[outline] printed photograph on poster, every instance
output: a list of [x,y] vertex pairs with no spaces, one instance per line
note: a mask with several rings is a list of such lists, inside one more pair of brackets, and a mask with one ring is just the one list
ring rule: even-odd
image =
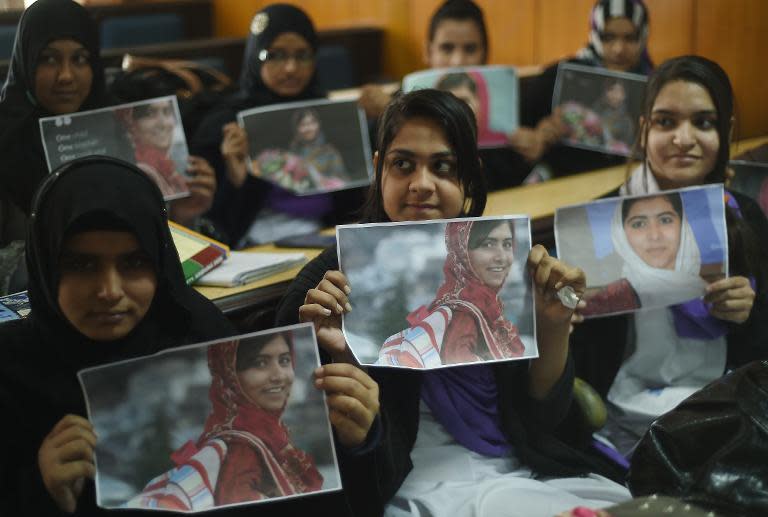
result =
[[62,164],[80,157],[92,155],[106,155],[134,163],[156,182],[166,201],[190,195],[187,185],[187,162],[189,154],[176,96],[167,96],[82,112],[43,118],[39,120],[42,141],[49,170],[53,170]]
[[555,215],[555,238],[559,258],[584,269],[587,279],[587,289],[583,299],[588,306],[580,311],[586,317],[601,316],[680,304],[704,296],[706,285],[728,275],[728,250],[723,186],[719,184],[668,191],[641,196],[603,199],[587,204],[558,208]]
[[605,153],[627,156],[631,154],[638,128],[638,121],[642,111],[642,101],[647,80],[645,76],[568,63],[561,63],[558,68],[553,97],[553,110],[559,107],[566,130],[562,143],[569,146],[600,151]]
[[747,161],[735,160],[728,163],[735,173],[729,185],[729,189],[743,194],[751,198],[757,202],[767,217],[768,215],[768,163],[753,162]]
[[27,290],[15,293],[6,295],[0,297],[0,323],[13,320],[20,319],[27,317],[31,311],[28,294]]
[[250,173],[296,194],[305,195],[336,191],[368,185],[373,174],[372,159],[367,123],[363,112],[355,101],[316,100],[258,107],[238,113],[238,122],[245,130],[248,138]]
[[478,146],[485,148],[509,146],[508,136],[519,127],[519,88],[516,70],[508,66],[482,66],[424,70],[406,75],[402,82],[403,91],[407,92],[418,89],[432,88],[449,91],[467,103],[475,114],[478,127]]
[[343,332],[352,351],[361,364],[419,369],[429,369],[473,363],[531,358],[539,356],[535,339],[534,305],[530,277],[526,270],[527,257],[531,248],[530,221],[526,216],[504,216],[401,223],[387,223],[337,226],[337,245],[340,269],[345,274],[351,288],[349,296],[352,311],[343,315]]
[[189,512],[296,497],[342,488],[324,393],[315,388],[313,372],[320,364],[314,330],[308,323],[163,351],[154,355],[82,370],[78,375],[86,400],[88,415],[98,438],[95,452],[97,505],[104,508],[168,509]]

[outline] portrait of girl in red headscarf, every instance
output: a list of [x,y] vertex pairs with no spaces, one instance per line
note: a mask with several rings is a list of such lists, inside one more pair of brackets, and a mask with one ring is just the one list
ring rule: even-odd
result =
[[157,508],[190,511],[318,491],[322,488],[323,478],[309,454],[293,445],[289,432],[282,419],[294,381],[294,357],[291,332],[283,332],[216,344],[208,349],[208,365],[212,379],[209,394],[212,410],[206,420],[203,432],[196,441],[188,441],[170,456],[177,467],[150,481],[141,493],[127,503],[128,507]]
[[486,80],[480,72],[475,71],[449,73],[440,78],[435,85],[436,89],[448,91],[467,103],[475,115],[478,129],[478,146],[483,147],[496,147],[508,145],[508,137],[505,132],[496,130],[491,127],[490,114],[491,101]]
[[514,221],[503,219],[447,222],[445,239],[447,254],[443,270],[444,280],[432,302],[413,311],[407,318],[410,327],[388,338],[382,346],[376,364],[417,368],[430,368],[444,365],[469,363],[522,357],[526,349],[519,335],[517,327],[504,316],[504,305],[499,295],[514,264],[515,242]]
[[160,101],[122,108],[116,110],[117,117],[126,128],[128,136],[134,151],[135,163],[156,182],[166,200],[180,197],[189,192],[184,176],[180,173],[176,164],[170,156],[172,146],[174,142],[174,132],[178,122],[175,110],[171,100],[158,100]]

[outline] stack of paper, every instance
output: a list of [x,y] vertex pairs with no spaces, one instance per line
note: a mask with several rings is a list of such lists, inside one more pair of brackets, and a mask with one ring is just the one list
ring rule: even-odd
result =
[[306,261],[305,253],[231,252],[220,266],[206,274],[196,281],[196,285],[229,287],[241,285],[258,280],[289,269]]

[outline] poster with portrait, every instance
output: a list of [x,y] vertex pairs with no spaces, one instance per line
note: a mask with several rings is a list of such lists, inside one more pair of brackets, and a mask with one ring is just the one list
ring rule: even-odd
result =
[[587,289],[583,298],[588,306],[580,312],[587,318],[669,306],[686,302],[704,296],[707,284],[728,276],[728,249],[723,185],[719,184],[666,191],[647,195],[602,199],[591,203],[558,208],[555,214],[555,238],[559,258],[584,270],[587,278]]
[[418,369],[431,369],[472,363],[524,359],[538,356],[535,334],[534,304],[530,276],[526,270],[527,257],[531,247],[530,221],[527,216],[505,216],[416,222],[349,225],[337,226],[337,246],[340,269],[349,281],[351,312],[343,314],[343,331],[352,352],[361,364]]
[[78,375],[84,393],[89,417],[98,439],[95,451],[97,505],[110,509],[134,508],[191,512],[298,497],[342,488],[324,393],[315,388],[313,372],[320,364],[314,329],[307,323],[162,351],[157,354],[82,370]]
[[343,190],[368,185],[373,175],[372,158],[367,124],[364,113],[355,101],[315,100],[266,106],[239,112],[237,116],[239,125],[244,128],[247,135],[249,151],[249,173],[299,195],[306,195]]
[[517,74],[515,68],[507,66],[479,66],[424,70],[406,75],[403,80],[403,91],[408,92],[418,89],[431,88],[449,91],[466,102],[472,109],[475,115],[478,127],[478,146],[484,148],[509,146],[508,135],[514,132],[519,126],[519,87]]
[[734,172],[734,176],[729,184],[729,188],[750,197],[757,202],[768,218],[768,163],[755,162],[739,160],[735,160],[728,163]]
[[104,108],[43,118],[39,120],[42,141],[49,171],[71,160],[89,155],[105,155],[121,159],[135,164],[157,183],[166,201],[189,196],[187,166],[189,153],[176,97],[166,96]]
[[625,156],[631,155],[638,129],[638,121],[642,111],[642,102],[647,78],[642,75],[615,71],[565,62],[560,64],[558,68],[553,97],[553,111],[558,107],[566,130],[562,143],[569,146]]

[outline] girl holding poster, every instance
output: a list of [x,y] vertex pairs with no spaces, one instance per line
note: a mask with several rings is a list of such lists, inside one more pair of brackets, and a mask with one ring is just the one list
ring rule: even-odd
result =
[[[686,397],[731,369],[768,355],[765,337],[768,333],[764,242],[768,233],[768,224],[759,207],[747,197],[726,191],[730,277],[708,284],[705,296],[674,306],[586,321],[575,328],[573,347],[578,373],[609,401],[609,421],[603,432],[624,455],[630,454],[635,444],[655,418],[674,407]],[[726,180],[730,138],[733,121],[733,94],[727,74],[715,62],[696,56],[684,56],[664,62],[650,78],[640,128],[640,150],[644,161],[630,175],[618,192],[622,195],[640,195]]]
[[[376,482],[359,480],[361,493],[371,493],[375,482],[376,499],[350,499],[351,506],[365,505],[387,515],[410,515],[421,507],[433,515],[509,515],[511,500],[522,515],[561,511],[580,504],[605,505],[629,498],[626,489],[602,477],[538,481],[531,472],[552,476],[568,476],[584,470],[568,467],[551,457],[545,439],[567,411],[573,383],[568,355],[569,322],[573,311],[562,304],[555,294],[562,286],[569,285],[580,295],[585,287],[584,273],[550,257],[542,246],[533,247],[526,262],[536,288],[539,359],[456,367],[423,373],[379,368],[369,368],[369,373],[381,386],[381,415],[388,436],[379,447],[386,463],[371,466]],[[477,146],[476,124],[468,106],[451,94],[425,88],[395,98],[383,115],[375,164],[376,176],[370,190],[366,221],[375,222],[428,220],[481,215],[486,197]],[[279,325],[300,320],[314,322],[320,346],[337,363],[351,360],[341,328],[341,313],[353,310],[346,295],[353,289],[339,270],[335,249],[328,249],[305,267],[292,284],[277,310]],[[466,476],[469,470],[484,473],[478,477]],[[355,488],[347,496],[355,498]]]
[[86,417],[86,406],[77,377],[79,369],[152,353],[171,347],[226,337],[234,333],[230,323],[212,303],[186,284],[168,226],[165,205],[158,187],[136,166],[105,157],[89,157],[67,163],[46,178],[34,201],[26,252],[29,275],[29,296],[32,312],[28,318],[0,325],[0,343],[14,359],[0,364],[0,410],[11,425],[1,426],[0,435],[14,446],[5,448],[0,459],[1,498],[4,511],[11,515],[58,515],[61,511],[78,515],[102,515],[95,503],[94,431]]

